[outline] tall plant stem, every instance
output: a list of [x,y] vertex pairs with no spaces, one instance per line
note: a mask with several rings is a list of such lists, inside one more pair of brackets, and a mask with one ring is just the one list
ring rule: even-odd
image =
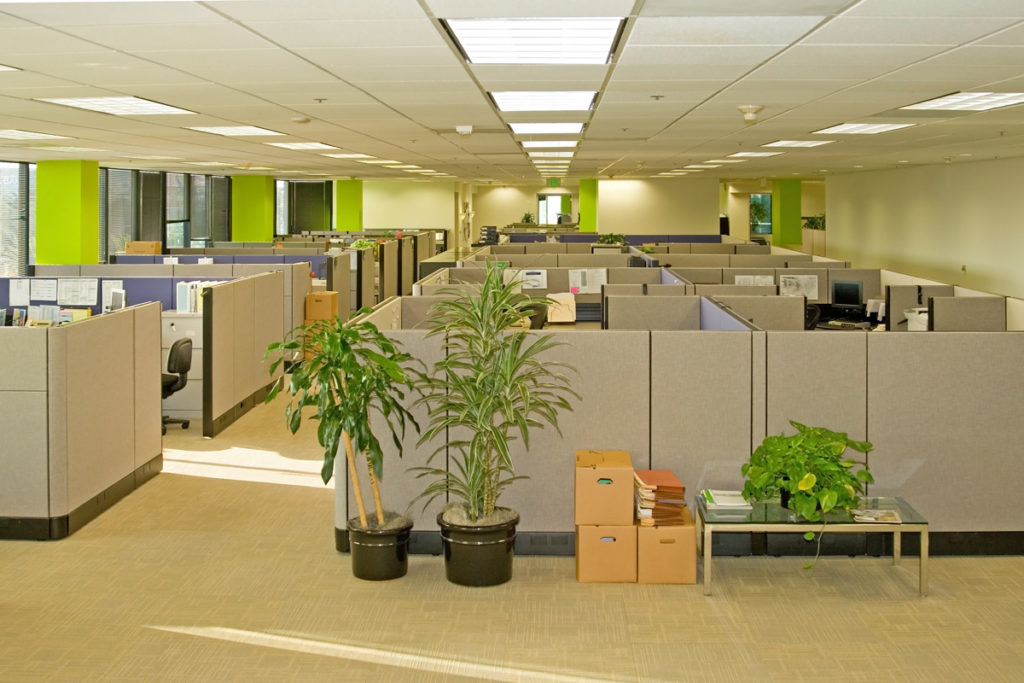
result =
[[[349,477],[352,483],[359,517],[362,528],[368,528],[366,512],[361,493],[361,488],[357,474],[354,454],[350,436],[347,432],[343,430],[342,434],[344,442],[349,472]],[[372,467],[370,472],[372,478]]]
[[378,480],[375,474],[373,467],[368,458],[367,464],[368,472],[378,525],[382,528],[385,521]]

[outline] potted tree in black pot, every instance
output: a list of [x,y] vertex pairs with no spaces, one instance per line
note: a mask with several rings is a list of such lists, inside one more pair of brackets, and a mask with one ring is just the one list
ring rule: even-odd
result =
[[[272,375],[282,362],[302,352],[306,359],[293,367],[290,377],[284,377],[273,386],[265,401],[271,402],[284,386],[292,397],[284,410],[288,426],[294,434],[305,419],[318,421],[317,438],[323,449],[322,478],[325,484],[332,478],[339,446],[344,448],[358,514],[347,522],[353,573],[358,579],[383,580],[401,577],[407,573],[409,540],[412,522],[408,516],[384,510],[379,485],[383,475],[383,451],[373,428],[371,414],[379,414],[400,456],[402,452],[401,436],[410,422],[418,432],[419,426],[403,404],[406,390],[412,387],[408,366],[414,360],[369,322],[347,322],[335,319],[314,321],[295,330],[291,340],[270,344],[266,354],[276,356],[269,368]],[[368,517],[357,470],[357,456],[364,455],[374,506],[374,516]]]
[[503,286],[502,268],[490,263],[480,290],[453,292],[453,298],[434,304],[429,321],[431,335],[444,335],[445,357],[418,378],[419,402],[427,407],[428,421],[419,440],[421,444],[440,438],[426,465],[414,468],[428,483],[422,495],[429,501],[447,494],[450,502],[438,516],[448,581],[463,585],[477,586],[502,584],[511,578],[514,537],[519,516],[516,511],[496,505],[504,488],[525,477],[515,475],[510,443],[520,439],[528,450],[531,430],[548,426],[558,428],[558,411],[571,409],[570,399],[577,397],[567,376],[568,366],[544,358],[545,352],[557,345],[552,335],[529,333],[522,324],[546,299],[524,295],[516,282]]

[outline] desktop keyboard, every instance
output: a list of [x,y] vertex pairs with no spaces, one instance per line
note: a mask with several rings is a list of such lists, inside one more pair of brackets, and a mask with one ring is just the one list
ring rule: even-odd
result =
[[818,328],[825,329],[858,330],[856,329],[869,330],[870,328],[870,323],[864,322],[856,322],[841,320],[831,320],[817,325]]

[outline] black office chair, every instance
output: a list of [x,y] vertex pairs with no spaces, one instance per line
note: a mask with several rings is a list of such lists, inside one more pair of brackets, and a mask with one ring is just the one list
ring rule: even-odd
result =
[[[174,342],[170,348],[167,363],[167,373],[162,373],[162,398],[166,399],[186,386],[192,359],[192,341],[188,338],[182,338]],[[174,423],[179,424],[186,430],[189,426],[189,420],[169,417],[165,415],[162,419],[162,434],[166,434],[168,424]]]
[[805,310],[805,330],[811,330],[815,329],[817,324],[820,320],[822,312],[820,307],[815,304],[807,304]]

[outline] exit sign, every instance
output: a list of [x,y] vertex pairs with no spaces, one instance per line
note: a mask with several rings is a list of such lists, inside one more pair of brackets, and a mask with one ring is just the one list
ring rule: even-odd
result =
[[560,179],[556,178],[549,178],[547,181],[547,185],[553,187],[557,187],[560,183]]

